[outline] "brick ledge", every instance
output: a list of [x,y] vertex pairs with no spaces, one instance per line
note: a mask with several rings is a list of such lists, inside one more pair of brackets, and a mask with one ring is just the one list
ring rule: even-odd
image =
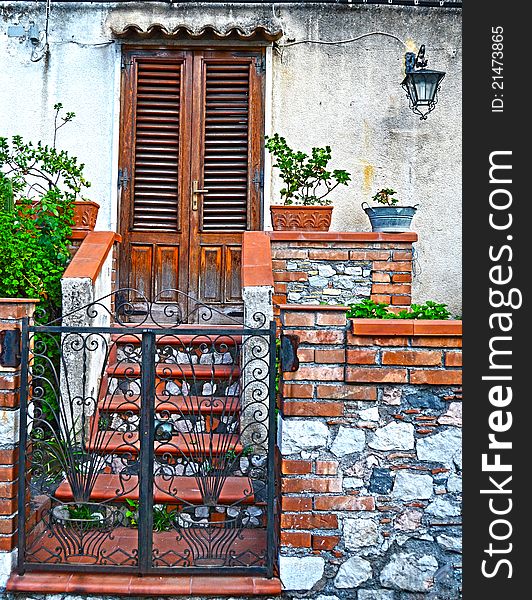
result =
[[91,574],[77,574],[58,572],[28,572],[24,575],[12,574],[7,582],[6,591],[14,592],[96,594],[101,595],[107,594],[127,596],[146,596],[150,597],[203,595],[247,597],[281,595],[281,583],[279,578],[268,578],[256,576],[145,576],[141,577],[136,575],[95,573]]
[[339,242],[414,242],[418,241],[418,237],[417,233],[412,231],[397,233],[371,232],[339,232],[329,231],[325,232],[292,230],[290,231],[266,231],[272,241],[284,241]]

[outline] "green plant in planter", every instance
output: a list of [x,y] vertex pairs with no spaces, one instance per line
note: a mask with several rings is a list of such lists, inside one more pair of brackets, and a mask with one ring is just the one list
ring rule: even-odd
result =
[[[39,300],[38,310],[48,322],[60,316],[61,304],[61,278],[70,260],[69,239],[73,222],[73,202],[80,197],[82,190],[90,186],[83,173],[84,165],[65,151],[57,149],[55,143],[58,130],[73,119],[75,113],[67,113],[62,117],[62,104],[54,105],[54,142],[51,146],[39,141],[35,144],[15,134],[11,139],[0,137],[0,298],[35,298]],[[51,373],[58,372],[60,344],[53,344],[51,333],[42,356],[35,356],[35,366],[41,364],[43,369],[42,385],[45,389],[41,399],[43,412],[51,416],[57,408],[56,398],[47,381]]]
[[416,213],[418,205],[408,206],[398,205],[399,199],[393,196],[398,192],[391,188],[382,188],[371,198],[378,206],[371,207],[364,201],[361,206],[368,216],[372,227],[372,231],[379,232],[397,233],[407,231],[410,227],[412,219]]
[[433,301],[427,301],[423,304],[411,304],[410,311],[406,310],[403,310],[398,313],[398,318],[415,319],[429,319],[433,320],[438,319],[450,319],[451,314],[447,309],[447,305],[445,304],[437,303]]
[[82,189],[90,186],[83,174],[84,166],[66,152],[55,148],[56,131],[75,117],[73,112],[61,117],[62,104],[54,105],[55,115],[54,145],[49,146],[40,141],[36,144],[25,142],[21,136],[15,135],[10,139],[0,136],[0,297],[36,298],[40,300],[39,308],[47,311],[49,319],[57,317],[61,303],[60,279],[70,259],[68,240],[73,222],[73,203],[80,195]]
[[409,310],[404,309],[397,313],[389,310],[389,304],[385,303],[376,303],[368,298],[361,301],[361,302],[350,304],[345,315],[349,318],[369,318],[392,319],[423,319],[428,320],[449,319],[451,314],[447,309],[447,305],[428,300],[423,304],[412,304]]
[[314,205],[329,205],[333,202],[327,196],[339,185],[347,185],[351,177],[346,170],[328,170],[327,166],[331,158],[331,146],[319,147],[313,147],[310,155],[301,151],[296,151],[289,147],[285,138],[276,133],[270,137],[266,137],[265,147],[276,159],[273,166],[279,169],[281,178],[285,185],[280,192],[284,205],[290,205],[294,204],[307,206]]
[[361,302],[350,304],[348,308],[346,316],[349,318],[375,318],[388,319],[395,318],[395,314],[388,310],[388,304],[384,303],[376,303],[372,300],[368,299],[361,300]]
[[400,201],[396,198],[392,197],[397,192],[391,188],[383,188],[376,193],[372,198],[372,200],[383,205],[392,206],[396,205]]

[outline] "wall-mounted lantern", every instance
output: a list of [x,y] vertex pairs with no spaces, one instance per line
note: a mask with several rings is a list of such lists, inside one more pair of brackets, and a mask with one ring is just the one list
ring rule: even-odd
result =
[[421,120],[427,119],[427,115],[434,109],[437,102],[437,95],[441,82],[445,75],[445,72],[426,69],[428,61],[425,57],[425,46],[422,45],[417,55],[412,52],[405,53],[405,77],[401,84],[407,93],[411,110],[416,114],[420,115]]

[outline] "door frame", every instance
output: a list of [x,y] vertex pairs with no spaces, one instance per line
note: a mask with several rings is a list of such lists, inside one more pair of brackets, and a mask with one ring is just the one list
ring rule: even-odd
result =
[[[256,97],[260,99],[260,108],[257,114],[255,135],[249,138],[254,146],[256,173],[248,179],[257,185],[256,200],[253,207],[248,203],[248,230],[263,230],[265,219],[265,166],[267,162],[264,151],[264,137],[266,133],[266,113],[271,113],[271,107],[266,93],[270,89],[267,65],[271,64],[270,57],[271,43],[261,43],[205,41],[200,40],[160,45],[160,42],[122,45],[120,59],[121,70],[120,84],[117,161],[118,159],[117,230],[122,234],[132,225],[124,223],[124,218],[131,218],[131,212],[126,213],[121,175],[125,166],[132,164],[131,148],[127,149],[126,136],[130,135],[123,126],[124,119],[131,118],[132,103],[126,100],[128,94],[132,91],[124,71],[127,67],[127,57],[132,53],[136,53],[149,55],[158,51],[180,52],[209,51],[232,52],[244,55],[260,54],[261,75],[259,93]],[[195,292],[199,291],[200,282],[199,245],[195,256],[191,256],[190,231],[190,224],[187,222],[188,239],[183,238],[183,247],[180,251],[179,264],[185,264],[186,269],[179,269],[187,272],[187,282],[179,276],[179,289],[188,293],[190,277],[188,271],[193,260],[198,261],[198,280]],[[192,79],[188,77],[188,82],[183,90],[185,94],[189,94],[188,120],[185,124],[186,143],[191,144],[191,131],[194,123],[200,118],[198,108],[201,101],[193,91]],[[185,168],[180,177],[183,187],[181,199],[191,187],[193,172],[197,172],[200,160],[195,158],[190,168]],[[129,287],[129,271],[125,277],[121,244],[118,249],[117,262],[117,277],[118,287],[124,288]],[[190,60],[194,70],[201,61],[195,61],[193,55]],[[190,205],[182,216],[182,222],[187,217],[190,210]],[[185,315],[188,311],[188,305],[184,305]],[[179,296],[186,302],[185,294]],[[125,183],[131,186],[131,178]],[[157,233],[146,231],[148,235]],[[183,148],[180,142],[180,154]],[[192,77],[198,77],[195,72]],[[182,157],[179,161],[181,167]]]

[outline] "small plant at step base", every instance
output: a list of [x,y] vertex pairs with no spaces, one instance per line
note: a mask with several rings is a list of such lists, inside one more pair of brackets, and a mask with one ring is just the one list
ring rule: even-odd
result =
[[376,193],[372,198],[372,200],[382,205],[393,206],[395,205],[400,201],[392,196],[397,193],[397,192],[391,188],[383,188]]
[[286,186],[280,192],[284,205],[329,205],[333,202],[327,196],[340,184],[347,185],[350,180],[350,174],[344,170],[327,170],[327,166],[331,158],[331,146],[320,147],[313,147],[310,156],[302,151],[295,151],[288,146],[285,138],[276,133],[270,137],[266,137],[266,149],[275,157],[276,161],[273,166],[279,169],[281,178]]
[[125,512],[124,515],[128,521],[128,525],[132,527],[138,527],[138,518],[139,502],[128,498],[125,498],[128,507]]
[[[153,506],[153,530],[156,532],[161,532],[170,530],[174,525],[178,512],[176,508],[169,510],[168,509],[167,505],[162,504]],[[139,511],[139,501],[126,498],[127,507],[124,515],[127,520],[127,525],[131,527],[138,527]]]

